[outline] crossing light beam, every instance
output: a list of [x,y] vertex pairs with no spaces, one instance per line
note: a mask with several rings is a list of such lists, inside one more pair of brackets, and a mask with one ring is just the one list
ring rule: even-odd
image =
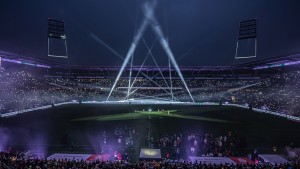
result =
[[185,88],[194,103],[194,100],[181,72],[173,54],[169,46],[167,39],[166,39],[160,26],[154,15],[154,9],[156,5],[156,0],[154,0],[145,3],[142,9],[145,17],[144,18],[133,40],[127,53],[127,54],[114,83],[107,98],[107,102],[108,101],[120,78],[125,68],[132,56],[146,29],[150,23],[151,27],[156,34],[162,47],[165,51],[180,78],[185,87]]
[[148,4],[150,3],[146,3],[145,7],[143,9],[145,17],[148,19],[154,32],[155,32],[158,38],[161,45],[164,49],[174,67],[185,87],[187,91],[193,102],[194,102],[194,100],[187,85],[181,72],[173,54],[173,53],[170,48],[168,42],[165,37],[160,26],[158,22],[151,11],[151,9]]
[[[121,67],[119,72],[118,73],[116,80],[115,80],[113,85],[107,98],[107,102],[108,101],[112,93],[115,88],[118,81],[119,81],[120,77],[122,74],[125,68],[133,54],[137,46],[140,41],[143,34],[149,24],[149,20],[146,18],[144,18],[141,25],[138,30],[137,33],[134,38],[128,51],[124,61]],[[148,11],[146,12],[149,12],[148,15],[152,15],[152,14],[154,10],[155,5],[154,4],[150,6],[148,6]]]

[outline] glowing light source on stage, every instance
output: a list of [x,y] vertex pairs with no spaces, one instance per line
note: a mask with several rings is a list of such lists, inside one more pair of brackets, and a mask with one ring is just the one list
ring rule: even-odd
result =
[[140,152],[140,154],[139,158],[142,159],[160,159],[161,157],[161,150],[159,149],[150,149],[142,148]]
[[144,149],[144,154],[150,156],[154,156],[158,154],[156,151],[153,151],[149,149],[145,150]]

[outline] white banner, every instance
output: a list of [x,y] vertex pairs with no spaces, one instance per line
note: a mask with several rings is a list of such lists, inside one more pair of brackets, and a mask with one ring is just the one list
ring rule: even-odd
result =
[[271,163],[288,163],[288,161],[282,157],[278,155],[270,154],[262,154],[258,156],[260,157],[260,158],[264,160],[264,162]]
[[110,156],[109,154],[66,154],[60,153],[56,153],[52,155],[47,158],[49,160],[53,159],[58,160],[64,159],[71,160],[79,161],[81,160],[88,161],[92,161],[96,160],[105,161],[109,160]]
[[226,163],[233,164],[237,164],[234,161],[227,157],[192,157],[191,155],[190,159],[193,163],[197,161],[198,163],[202,162],[200,163],[213,164],[222,164],[220,163],[224,164]]
[[49,160],[53,159],[57,160],[61,159],[76,160],[76,161],[78,160],[82,160],[86,161],[92,154],[64,154],[56,153],[52,155],[47,158]]

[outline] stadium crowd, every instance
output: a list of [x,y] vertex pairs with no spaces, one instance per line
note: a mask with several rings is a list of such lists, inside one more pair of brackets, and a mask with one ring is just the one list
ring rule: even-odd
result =
[[203,135],[197,135],[193,134],[189,135],[187,139],[187,143],[190,148],[191,154],[195,156],[217,157],[225,157],[238,156],[239,140],[239,138],[237,132],[233,133],[230,130],[227,135],[216,137],[215,137],[211,134],[207,133]]
[[239,136],[237,132],[228,131],[227,133],[220,136],[215,136],[210,133],[180,133],[182,132],[174,133],[165,132],[161,131],[149,130],[147,132],[143,132],[139,131],[133,127],[122,126],[124,127],[115,127],[114,129],[108,130],[103,131],[100,136],[101,144],[102,146],[107,147],[114,146],[117,150],[121,152],[131,149],[135,147],[144,147],[157,148],[161,149],[163,156],[177,159],[181,158],[183,152],[192,156],[213,157],[226,157],[239,156],[240,140]]
[[[299,92],[300,82],[299,84],[300,71],[292,71],[269,75],[265,77],[255,78],[194,78],[185,80],[196,102],[228,102],[242,105],[249,104],[253,107],[296,116],[300,116],[300,101]],[[75,100],[88,101],[102,101],[106,99],[114,80],[113,78],[88,78],[82,77],[78,78],[68,78],[57,76],[48,76],[42,73],[32,71],[26,70],[18,70],[10,71],[0,74],[0,91],[1,95],[0,102],[0,109],[1,113],[5,113],[47,105]],[[157,97],[166,98],[170,98],[170,94],[173,94],[175,100],[184,101],[190,101],[190,97],[184,89],[184,87],[180,79],[173,79],[172,83],[173,91],[169,91],[170,82],[165,79],[159,78],[154,78],[150,80],[146,78],[139,78],[132,81],[133,85],[129,98],[135,98],[152,99]],[[126,98],[128,83],[128,79],[122,78],[117,85],[116,90],[112,93],[111,100],[121,100]]]
[[101,133],[103,133],[102,135],[103,145],[105,145],[103,146],[112,144],[123,147],[128,148],[135,146],[137,141],[137,136],[138,138],[136,131],[133,127],[128,127],[126,126],[122,128],[118,127],[115,128],[114,131],[110,131],[106,130]]
[[265,169],[269,168],[276,169],[287,169],[300,167],[296,163],[286,164],[273,164],[269,163],[265,164],[208,164],[195,162],[195,163],[184,161],[171,162],[167,160],[161,161],[140,161],[133,163],[126,161],[101,161],[97,160],[95,161],[71,160],[63,159],[59,160],[49,159],[44,159],[30,158],[26,159],[23,154],[15,152],[0,152],[0,168],[3,169],[22,169],[83,169],[117,169],[125,169],[129,168],[138,169],[182,169],[186,168],[197,169],[199,168],[204,169],[220,168],[221,169]]

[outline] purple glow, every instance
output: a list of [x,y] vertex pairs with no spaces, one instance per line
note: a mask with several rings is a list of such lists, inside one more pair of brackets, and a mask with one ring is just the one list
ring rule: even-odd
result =
[[2,61],[7,62],[19,64],[22,64],[32,66],[44,68],[51,68],[51,67],[46,65],[36,64],[28,62],[25,62],[17,60],[10,59],[4,58],[2,58]]
[[2,61],[13,63],[21,64],[21,61],[14,60],[2,58]]
[[46,151],[46,147],[47,143],[45,137],[42,135],[37,135],[29,139],[28,140],[28,148],[27,146],[28,152],[35,157],[41,158],[45,158],[47,153]]
[[44,68],[52,68],[50,66],[38,64],[35,66],[39,67]]
[[300,61],[295,61],[293,62],[289,62],[285,63],[286,66],[291,65],[300,64]]
[[264,69],[278,67],[288,66],[293,65],[300,64],[300,61],[294,61],[292,62],[288,62],[279,64],[269,65],[263,66],[259,66],[252,68],[255,70]]
[[111,140],[104,143],[102,136],[100,137],[96,134],[92,135],[90,134],[86,134],[87,137],[89,141],[91,146],[92,146],[94,153],[99,154],[107,154],[109,159],[110,160],[114,160],[114,153],[115,151],[119,152],[123,150],[122,149],[123,147],[115,143],[112,143]]
[[8,143],[9,139],[8,131],[9,133],[8,129],[4,128],[0,128],[0,139],[1,137],[0,142],[0,151],[3,151],[7,150],[8,146],[7,148],[9,141]]

